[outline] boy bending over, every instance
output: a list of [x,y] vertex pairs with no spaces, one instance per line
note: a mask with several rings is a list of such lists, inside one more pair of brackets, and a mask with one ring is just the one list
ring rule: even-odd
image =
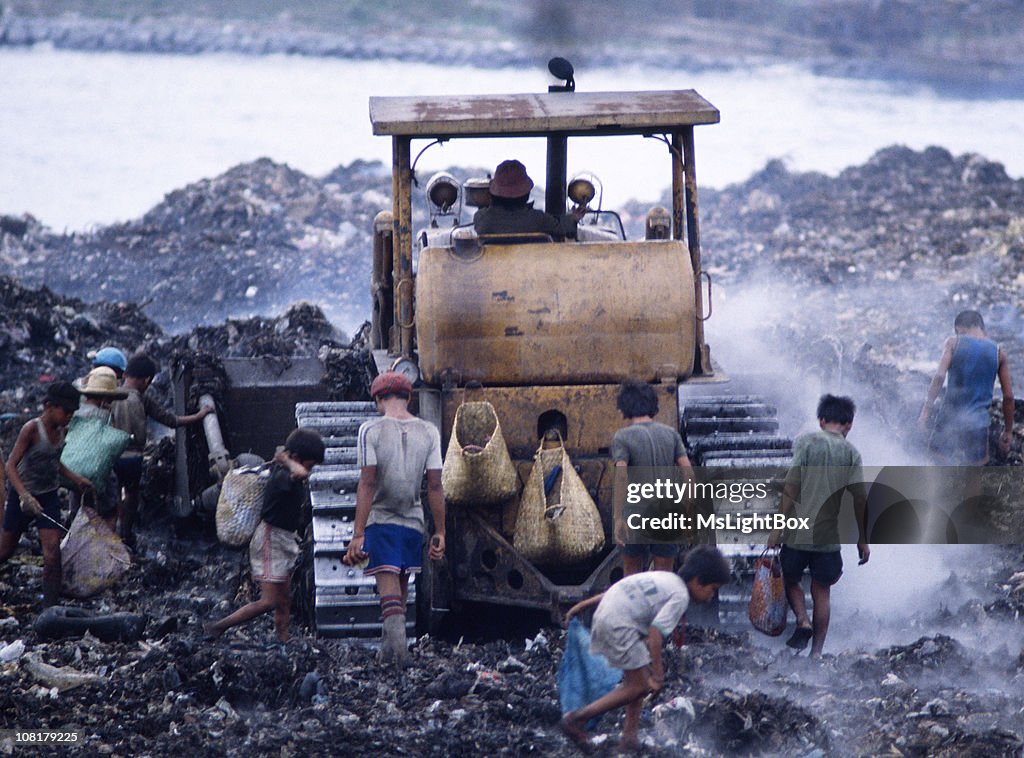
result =
[[711,600],[720,587],[731,580],[729,563],[718,549],[708,545],[699,545],[689,552],[678,574],[666,571],[653,571],[634,574],[621,579],[605,592],[576,604],[567,613],[566,622],[585,609],[597,605],[592,624],[591,652],[605,656],[610,665],[623,670],[623,680],[614,690],[584,707],[566,714],[560,724],[566,735],[585,751],[592,747],[583,726],[591,719],[619,707],[626,707],[620,750],[635,750],[640,747],[637,735],[642,702],[647,695],[662,689],[664,676],[661,652],[664,639],[672,633],[690,602],[705,603]]

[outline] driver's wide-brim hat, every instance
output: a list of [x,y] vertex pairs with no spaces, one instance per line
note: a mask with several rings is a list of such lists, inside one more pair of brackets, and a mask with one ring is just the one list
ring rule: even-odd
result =
[[490,183],[490,194],[495,197],[510,198],[518,198],[528,195],[534,186],[534,182],[527,173],[524,165],[516,160],[506,160],[499,164]]

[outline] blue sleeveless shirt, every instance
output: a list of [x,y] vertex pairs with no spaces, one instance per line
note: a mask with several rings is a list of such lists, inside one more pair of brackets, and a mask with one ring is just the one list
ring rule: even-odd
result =
[[998,346],[991,340],[961,335],[957,339],[948,373],[947,388],[944,402],[960,427],[964,429],[974,429],[989,428],[989,410],[993,396],[993,388],[998,368]]

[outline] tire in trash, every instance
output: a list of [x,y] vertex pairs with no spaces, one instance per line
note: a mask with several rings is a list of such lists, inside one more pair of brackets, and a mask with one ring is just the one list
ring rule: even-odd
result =
[[85,609],[61,606],[53,606],[44,610],[33,623],[33,630],[42,637],[54,639],[64,637],[81,637],[87,632],[104,642],[118,641],[131,642],[141,638],[148,619],[145,615],[123,612],[108,614],[95,614]]

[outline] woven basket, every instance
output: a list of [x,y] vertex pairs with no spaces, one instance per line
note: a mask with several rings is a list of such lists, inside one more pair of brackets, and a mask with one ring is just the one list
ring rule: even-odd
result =
[[[532,470],[522,494],[513,536],[514,548],[527,559],[536,564],[573,564],[587,560],[600,551],[605,543],[604,529],[599,512],[585,485],[576,472],[564,446],[538,450]],[[560,464],[561,470],[549,492],[545,495],[545,478]]]
[[90,418],[79,416],[73,416],[66,435],[64,448],[61,453],[61,462],[65,467],[90,481],[98,493],[104,493],[110,473],[115,463],[129,443],[130,435],[123,431],[98,418]]
[[215,518],[218,539],[224,544],[237,547],[248,544],[254,533],[261,516],[267,477],[263,475],[265,467],[246,467],[230,470],[223,481],[218,501]]
[[453,504],[468,506],[485,506],[496,505],[508,500],[516,495],[518,484],[517,475],[502,434],[500,422],[492,405],[485,401],[463,402],[456,411],[452,432],[442,470],[442,484],[446,499]]

